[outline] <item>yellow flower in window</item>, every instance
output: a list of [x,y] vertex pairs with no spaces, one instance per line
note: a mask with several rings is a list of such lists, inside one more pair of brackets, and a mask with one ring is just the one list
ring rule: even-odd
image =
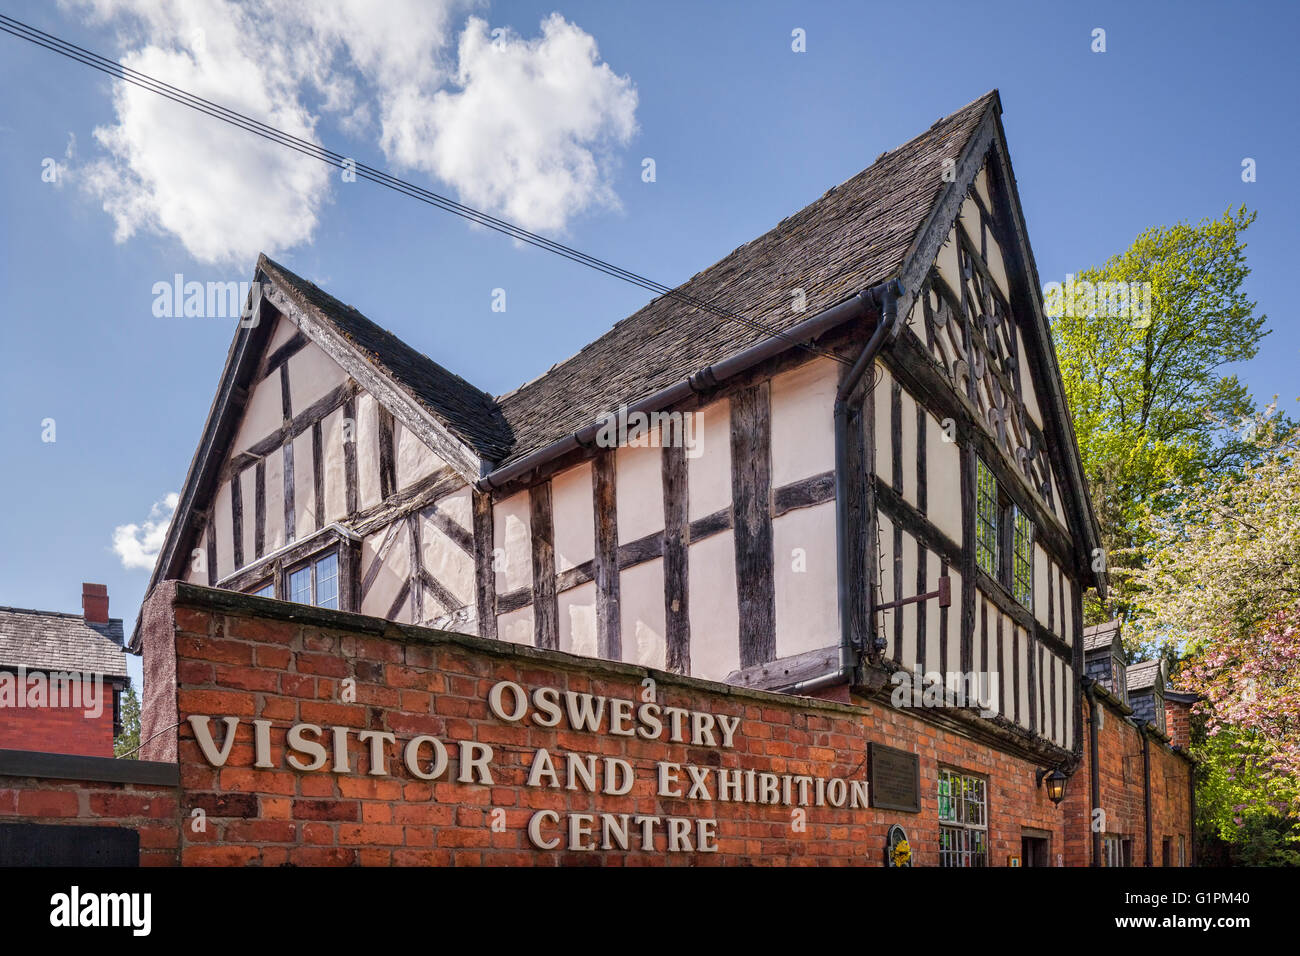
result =
[[892,856],[892,865],[896,867],[904,867],[909,865],[911,855],[910,846],[907,840],[901,840],[894,846]]

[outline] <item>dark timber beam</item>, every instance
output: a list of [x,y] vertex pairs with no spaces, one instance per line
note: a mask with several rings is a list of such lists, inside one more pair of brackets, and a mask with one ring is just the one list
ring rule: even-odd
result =
[[475,605],[479,636],[496,640],[497,630],[494,553],[493,507],[491,494],[474,489],[472,493],[475,573]]
[[621,637],[620,583],[618,552],[616,482],[616,449],[607,449],[596,455],[593,461],[593,501],[595,521],[595,555],[593,561],[594,577],[596,584],[597,655],[602,658],[616,660],[622,658]]
[[739,657],[742,669],[773,660],[775,656],[775,606],[773,536],[771,520],[771,431],[769,385],[763,383],[735,394],[731,402],[731,447],[733,534],[740,631]]
[[559,649],[559,630],[555,562],[551,482],[547,480],[531,487],[529,491],[530,515],[534,638],[536,646],[548,649]]
[[688,470],[684,447],[679,441],[662,448],[662,483],[664,516],[663,553],[666,647],[666,668],[674,673],[687,674],[691,673],[689,602],[689,547],[690,539]]

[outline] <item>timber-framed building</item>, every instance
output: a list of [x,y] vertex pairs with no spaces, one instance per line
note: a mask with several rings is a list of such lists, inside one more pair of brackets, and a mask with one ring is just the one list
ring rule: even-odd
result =
[[[901,813],[924,863],[1061,862],[1071,837],[1035,770],[1074,772],[1085,758],[1083,593],[1106,588],[1100,546],[1000,117],[1001,101],[993,91],[936,124],[519,389],[492,397],[283,266],[264,256],[150,586],[174,579],[747,686],[867,704],[879,713],[873,740],[920,757],[918,806]],[[937,703],[899,706],[900,674],[943,681]],[[978,685],[979,701],[957,700],[954,691]],[[1070,798],[1087,801],[1087,787],[1072,779]]]

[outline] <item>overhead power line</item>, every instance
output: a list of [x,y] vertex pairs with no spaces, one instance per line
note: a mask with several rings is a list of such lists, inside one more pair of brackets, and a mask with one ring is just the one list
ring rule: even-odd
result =
[[0,30],[145,90],[337,168],[353,171],[357,176],[569,260],[663,296],[667,296],[708,313],[787,341],[792,345],[848,365],[847,359],[775,328],[530,231],[508,221],[466,205],[220,105],[131,68],[6,15],[0,13]]

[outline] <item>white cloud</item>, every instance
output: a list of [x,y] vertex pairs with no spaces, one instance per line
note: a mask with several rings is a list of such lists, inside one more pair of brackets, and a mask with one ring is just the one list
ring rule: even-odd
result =
[[148,517],[140,524],[133,523],[117,526],[113,533],[113,550],[119,557],[124,568],[151,570],[154,566],[179,500],[177,493],[169,493],[161,500],[152,505]]
[[[541,36],[529,40],[472,16],[457,35],[456,24],[474,0],[346,0],[326,5],[287,0],[197,0],[163,5],[147,0],[65,0],[117,29],[123,64],[317,144],[323,118],[353,139],[373,138],[399,171],[423,171],[451,187],[463,201],[517,221],[529,229],[562,231],[573,216],[593,207],[618,207],[607,176],[609,151],[635,134],[637,95],[631,82],[600,61],[594,38],[554,13],[541,23]],[[116,122],[94,132],[104,154],[84,169],[83,182],[113,219],[119,242],[143,231],[175,235],[200,262],[245,264],[261,250],[272,254],[311,241],[337,172],[318,162],[128,84],[116,84],[113,93]]]
[[429,100],[410,92],[386,105],[382,142],[386,151],[403,164],[429,172],[454,186],[469,204],[494,210],[529,229],[562,230],[571,217],[592,205],[617,206],[617,199],[601,169],[601,154],[608,146],[626,143],[636,131],[637,94],[629,78],[618,76],[600,60],[594,39],[556,13],[541,22],[542,36],[529,41],[503,30],[490,32],[487,22],[472,17],[460,38],[455,90],[440,90]]

